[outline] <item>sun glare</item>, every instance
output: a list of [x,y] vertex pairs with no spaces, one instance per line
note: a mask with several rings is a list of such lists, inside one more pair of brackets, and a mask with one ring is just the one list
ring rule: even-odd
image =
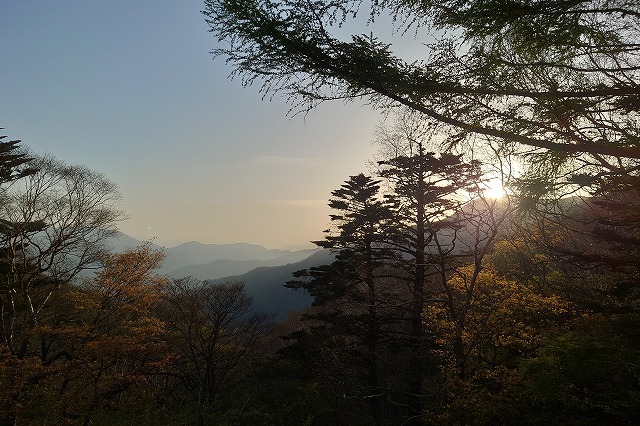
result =
[[506,194],[505,190],[502,185],[502,180],[495,178],[489,180],[484,183],[485,187],[483,194],[485,197],[490,198],[497,199],[502,197]]

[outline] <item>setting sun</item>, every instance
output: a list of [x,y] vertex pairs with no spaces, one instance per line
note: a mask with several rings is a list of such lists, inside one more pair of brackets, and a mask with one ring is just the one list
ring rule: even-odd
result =
[[506,193],[504,188],[502,184],[502,179],[494,178],[484,182],[484,186],[483,195],[488,198],[492,198],[495,199],[503,197]]

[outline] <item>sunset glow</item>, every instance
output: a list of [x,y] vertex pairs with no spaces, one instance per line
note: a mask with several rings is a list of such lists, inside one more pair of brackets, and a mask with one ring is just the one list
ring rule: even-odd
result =
[[488,198],[497,199],[503,197],[506,193],[503,184],[502,179],[494,178],[484,182],[485,189],[483,191],[483,195]]

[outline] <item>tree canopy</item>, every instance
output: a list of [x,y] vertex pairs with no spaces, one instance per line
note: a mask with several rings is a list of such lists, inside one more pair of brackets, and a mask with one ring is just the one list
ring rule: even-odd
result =
[[23,151],[20,148],[21,140],[2,141],[8,137],[4,136],[0,136],[0,184],[7,183],[34,173],[35,169],[27,167],[27,166],[32,159]]
[[[591,175],[635,171],[640,154],[639,94],[640,6],[635,2],[624,0],[503,1],[455,0],[382,0],[369,3],[350,0],[288,0],[275,2],[268,0],[206,0],[204,13],[211,32],[223,43],[212,52],[225,58],[246,85],[261,80],[264,93],[284,93],[298,110],[304,110],[326,100],[364,98],[379,107],[404,106],[456,129],[458,141],[473,136],[498,142],[501,148],[515,148],[527,154],[540,154],[559,161],[543,163],[556,168],[570,160],[578,161],[578,167],[592,166]],[[422,58],[417,61],[401,57],[388,37],[393,27],[404,38],[414,36],[419,45],[416,51]],[[350,37],[344,37],[362,15],[369,24],[366,35],[353,30]],[[380,32],[375,23],[392,22]]]

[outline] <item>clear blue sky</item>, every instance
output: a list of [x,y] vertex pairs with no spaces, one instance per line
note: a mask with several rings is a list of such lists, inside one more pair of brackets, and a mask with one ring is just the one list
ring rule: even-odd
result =
[[368,107],[357,104],[327,103],[306,117],[287,117],[288,106],[278,96],[272,101],[262,101],[257,87],[243,88],[238,80],[228,80],[229,69],[221,58],[213,60],[209,52],[216,46],[201,15],[201,0],[112,0],[108,1],[56,0],[0,0],[0,126],[10,139],[19,139],[35,153],[49,153],[71,164],[86,164],[119,184],[123,197],[122,207],[131,218],[120,229],[138,239],[158,238],[155,242],[169,246],[193,240],[209,243],[248,242],[273,247],[284,247],[320,238],[328,223],[327,198],[349,176],[366,170],[365,164],[375,150],[370,143],[375,126],[382,117]]

